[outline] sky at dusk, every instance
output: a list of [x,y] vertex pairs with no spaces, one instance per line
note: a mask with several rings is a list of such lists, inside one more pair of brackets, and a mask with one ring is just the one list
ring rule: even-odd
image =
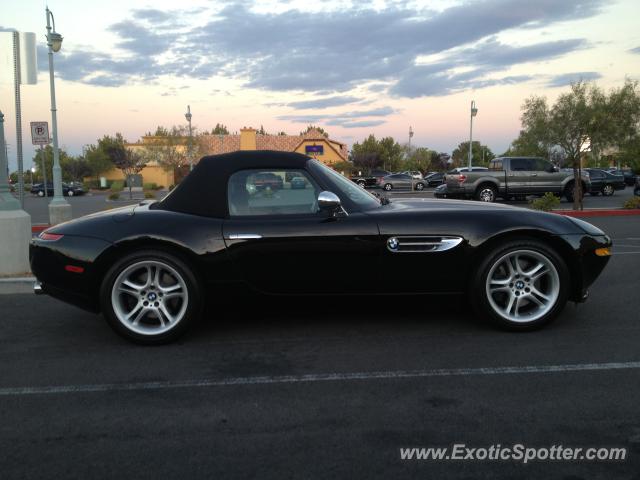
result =
[[[121,132],[131,142],[158,126],[183,125],[187,105],[191,106],[193,125],[207,131],[220,121],[233,132],[245,126],[263,127],[270,133],[297,134],[310,123],[324,127],[333,138],[351,145],[372,133],[379,137],[390,135],[405,144],[410,125],[415,133],[411,144],[449,153],[469,135],[469,103],[474,98],[480,111],[474,121],[474,135],[499,155],[519,133],[521,102],[530,95],[546,95],[551,101],[574,80],[594,80],[605,89],[621,86],[625,78],[640,79],[640,3],[636,0],[535,0],[319,2],[297,1],[226,2],[190,0],[123,1],[49,0],[58,32],[64,36],[62,50],[54,55],[60,145],[74,155],[103,135]],[[23,125],[25,168],[30,168],[33,154],[28,122],[51,119],[45,35],[45,1],[1,1],[0,6],[0,31],[37,32],[39,84],[22,86]],[[0,33],[0,109],[4,114],[11,169],[16,165],[13,77],[10,33]]]

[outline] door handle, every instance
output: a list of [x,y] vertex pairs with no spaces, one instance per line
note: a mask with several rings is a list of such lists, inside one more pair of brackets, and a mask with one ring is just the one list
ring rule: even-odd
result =
[[531,175],[532,177],[536,177],[537,175],[537,173],[532,173]]
[[244,233],[240,234],[230,234],[227,238],[230,240],[238,240],[257,239],[261,239],[263,235],[257,234],[247,233]]

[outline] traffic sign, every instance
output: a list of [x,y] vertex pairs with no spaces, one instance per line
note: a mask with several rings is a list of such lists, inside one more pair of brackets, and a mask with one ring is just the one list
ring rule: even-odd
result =
[[31,127],[32,145],[48,145],[50,142],[48,124],[48,122],[30,122]]

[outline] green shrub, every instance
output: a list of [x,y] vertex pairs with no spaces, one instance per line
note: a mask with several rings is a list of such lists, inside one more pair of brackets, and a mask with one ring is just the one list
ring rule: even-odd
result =
[[147,199],[155,199],[155,195],[154,193],[149,191],[145,191],[144,194],[144,198]]
[[550,211],[556,208],[560,205],[560,198],[551,192],[547,192],[541,197],[530,201],[530,204],[533,209],[544,211]]
[[640,209],[640,196],[634,196],[625,201],[623,208],[628,209]]
[[111,191],[114,192],[121,192],[124,188],[124,181],[119,181],[121,180],[117,181],[113,181],[111,184]]
[[108,196],[109,200],[118,200],[120,197],[119,193],[114,193],[116,192],[112,193]]
[[157,190],[157,184],[155,183],[144,183],[143,186],[143,190]]

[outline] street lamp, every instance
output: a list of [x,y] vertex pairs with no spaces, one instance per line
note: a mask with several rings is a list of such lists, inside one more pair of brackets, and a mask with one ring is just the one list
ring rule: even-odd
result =
[[471,172],[472,166],[472,135],[473,123],[473,119],[477,114],[478,110],[476,107],[475,101],[473,99],[471,103],[470,116],[470,132],[469,151],[468,162],[469,172]]
[[187,110],[187,114],[186,112],[185,117],[188,123],[189,133],[188,155],[189,159],[190,171],[193,170],[193,164],[191,151],[192,149],[192,124],[191,126],[192,115],[190,111],[190,107],[188,104]]
[[[72,219],[71,206],[63,197],[61,168],[60,165],[57,130],[57,113],[55,93],[53,57],[53,53],[60,50],[63,38],[60,34],[55,31],[55,21],[53,13],[46,7],[48,57],[50,80],[51,111],[52,117],[53,160],[53,176],[54,196],[49,205],[49,218],[52,225]],[[50,24],[53,23],[53,30]]]

